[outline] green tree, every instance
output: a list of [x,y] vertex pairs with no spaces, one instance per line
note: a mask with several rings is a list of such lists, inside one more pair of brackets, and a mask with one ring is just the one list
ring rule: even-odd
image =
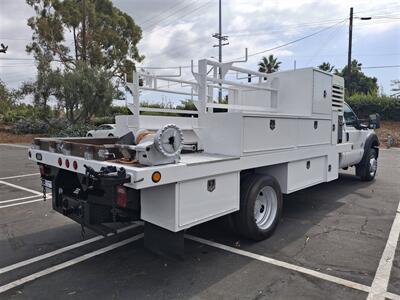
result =
[[[354,59],[351,66],[351,72],[350,81],[345,85],[347,86],[346,93],[349,97],[350,96],[357,93],[366,94],[377,95],[378,90],[377,79],[376,77],[369,77],[365,75],[362,71],[362,64],[358,62],[358,61]],[[346,66],[341,70],[335,70],[335,74],[344,77],[348,81],[348,67]]]
[[[21,87],[21,94],[32,94],[36,105],[42,108],[42,117],[47,116],[49,98],[54,94],[59,102],[59,106],[67,110],[66,114],[70,122],[87,121],[92,115],[105,109],[104,105],[111,105],[110,95],[118,95],[118,88],[120,84],[124,84],[124,74],[132,72],[135,68],[135,63],[142,61],[144,57],[138,52],[137,43],[141,40],[142,33],[140,28],[131,17],[114,6],[110,0],[26,0],[27,4],[34,9],[35,15],[28,19],[28,26],[33,30],[32,41],[26,47],[26,51],[34,56],[37,64],[37,77],[35,81],[26,83]],[[77,84],[75,91],[72,83]],[[92,87],[100,88],[97,92]],[[96,81],[91,83],[89,78]],[[71,36],[73,41],[67,40]]]
[[[129,15],[115,7],[110,0],[25,0],[35,11],[35,16],[28,19],[28,26],[33,30],[32,43],[28,44],[26,49],[28,53],[36,54],[36,57],[50,54],[54,59],[62,64],[64,68],[73,70],[80,61],[87,62],[90,67],[100,67],[108,71],[110,77],[116,76],[123,80],[124,74],[133,71],[136,62],[140,62],[144,57],[139,54],[137,43],[141,40],[142,33],[140,28]],[[68,31],[72,37],[72,44],[65,38]]]
[[281,63],[278,59],[271,54],[271,55],[267,56],[269,57],[263,56],[261,60],[258,64],[259,70],[259,72],[266,73],[272,73],[278,71]]
[[5,83],[1,80],[0,81],[0,114],[4,116],[8,113],[8,111],[12,108],[15,103],[16,99],[14,92],[9,90]]
[[327,72],[332,72],[334,68],[335,67],[328,62],[323,62],[322,64],[318,66],[319,69]]
[[37,68],[37,73],[35,81],[24,82],[20,88],[19,92],[21,96],[29,95],[33,95],[33,101],[34,105],[40,110],[39,117],[45,121],[49,121],[51,109],[48,103],[51,96],[55,95],[57,85],[55,81],[57,77],[57,74],[61,71],[57,70],[53,71],[51,67],[51,57],[48,55],[44,55],[37,53],[39,54],[35,54],[36,58]]
[[111,80],[108,72],[103,70],[99,67],[89,67],[86,63],[82,62],[77,64],[74,70],[65,69],[62,73],[54,74],[54,80],[57,92],[54,94],[59,100],[60,105],[65,109],[68,121],[72,124],[79,122],[83,122],[88,123],[93,116],[97,114],[103,114],[111,105],[114,97],[118,96]]

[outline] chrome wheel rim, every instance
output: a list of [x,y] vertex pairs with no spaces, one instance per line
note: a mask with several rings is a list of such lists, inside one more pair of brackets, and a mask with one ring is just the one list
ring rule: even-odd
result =
[[256,199],[254,209],[254,217],[256,224],[258,228],[264,230],[269,228],[272,224],[275,218],[277,211],[278,203],[277,199],[277,195],[274,189],[269,186],[265,186],[267,187],[262,188],[259,193]]
[[371,157],[373,158],[370,158],[369,165],[369,172],[371,176],[374,176],[377,170],[377,159],[375,157]]

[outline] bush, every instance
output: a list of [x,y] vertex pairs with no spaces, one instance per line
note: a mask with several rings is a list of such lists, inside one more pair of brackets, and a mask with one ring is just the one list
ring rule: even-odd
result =
[[103,117],[98,117],[92,118],[91,123],[93,125],[97,127],[98,126],[102,124],[114,124],[115,122],[115,117],[111,116],[109,117],[105,116]]
[[49,124],[45,122],[40,120],[30,119],[19,119],[15,124],[13,128],[13,132],[16,134],[43,134],[48,132],[49,128]]
[[117,115],[131,115],[132,113],[129,109],[128,107],[124,106],[111,106],[107,112],[107,116],[111,116],[115,117]]
[[2,114],[2,121],[8,123],[13,123],[18,121],[19,120],[23,120],[25,119],[27,121],[33,119],[38,119],[39,110],[33,106],[28,104],[17,104],[19,105],[14,105]]
[[360,94],[356,94],[347,98],[346,101],[352,108],[359,118],[363,119],[367,119],[369,115],[375,113],[379,113],[382,119],[382,120],[393,121],[400,121],[400,101],[396,98],[385,96],[377,96]]
[[[14,123],[20,120],[42,120],[41,116],[43,115],[43,110],[39,107],[28,104],[21,103],[23,104],[16,104],[11,106],[7,109],[3,111],[0,111],[0,121],[7,123]],[[60,110],[52,108],[48,105],[46,112],[46,118],[58,117],[60,114]]]

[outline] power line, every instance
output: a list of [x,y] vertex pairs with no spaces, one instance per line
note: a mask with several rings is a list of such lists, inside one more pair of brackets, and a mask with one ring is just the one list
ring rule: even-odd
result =
[[302,23],[295,23],[285,24],[274,26],[272,26],[266,29],[254,31],[233,31],[226,33],[230,36],[241,36],[256,35],[268,33],[273,32],[283,32],[288,30],[289,29],[293,28],[297,30],[302,28],[298,28],[300,27],[319,27],[322,25],[334,24],[338,21],[342,21],[344,19],[342,18],[335,19],[329,20],[316,22]]
[[320,45],[316,50],[313,55],[311,55],[306,65],[311,65],[309,64],[314,63],[315,58],[319,56],[317,55],[324,50],[330,43],[331,41],[335,41],[335,39],[333,37],[337,35],[343,28],[342,26],[339,26],[331,32],[328,36]]
[[[311,37],[328,30],[348,20],[346,19],[343,20],[333,25],[322,29],[310,34],[294,40],[277,46],[250,54],[247,56],[249,57],[257,55],[270,51],[285,47],[292,44],[299,42],[303,40]],[[244,58],[242,57],[241,57],[237,59]]]
[[[308,38],[316,35],[320,33],[328,30],[338,25],[347,21],[347,17],[346,19],[342,19],[341,21],[330,26],[317,31],[313,33],[302,37],[281,45],[264,50],[254,53],[248,55],[248,57],[254,56],[257,55],[270,51],[274,50],[293,44]],[[179,66],[178,66],[174,67],[169,67],[166,69],[179,68]],[[181,68],[189,68],[192,66],[181,66]],[[242,56],[235,59],[240,59],[245,58]]]
[[377,69],[392,68],[396,68],[400,67],[400,65],[386,65],[382,66],[374,66],[362,67],[361,65],[361,69]]
[[175,8],[181,5],[182,4],[184,3],[182,2],[178,2],[178,3],[172,6],[168,9],[159,14],[156,14],[156,15],[145,20],[141,22],[140,21],[141,25],[145,25],[143,24],[147,23],[152,20],[156,19],[156,18],[161,16],[164,15],[170,11],[171,11]]
[[[347,21],[347,18],[333,25],[322,29],[310,34],[294,40],[277,46],[250,54],[247,56],[249,57],[257,55],[270,51],[285,47],[289,45],[293,44],[308,38],[316,35],[323,32],[328,30],[338,25]],[[166,69],[179,68],[179,66],[178,66],[174,67],[169,67]],[[181,68],[189,68],[192,66],[181,66]],[[240,59],[244,58],[244,56],[236,58],[236,59]]]
[[10,61],[19,60],[24,60],[33,61],[36,59],[30,58],[12,58],[4,57],[0,57],[0,60],[12,60]]
[[[156,27],[158,25],[172,16],[173,16],[189,7],[193,5],[191,2],[190,4],[185,6],[171,14],[155,23],[149,26],[144,26],[143,31],[146,31],[150,29],[150,32],[156,31],[159,29],[155,30],[154,30]],[[201,5],[194,9],[184,13],[184,15],[178,15],[177,18],[183,17],[193,13],[193,12],[197,11],[202,8],[206,6],[210,2],[213,0],[210,0],[205,3]]]

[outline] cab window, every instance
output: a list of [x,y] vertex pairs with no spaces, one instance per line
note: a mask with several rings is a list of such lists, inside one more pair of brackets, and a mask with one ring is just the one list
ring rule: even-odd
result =
[[357,117],[350,107],[346,104],[344,104],[344,116],[345,124],[348,125],[353,125],[357,122],[358,118]]

